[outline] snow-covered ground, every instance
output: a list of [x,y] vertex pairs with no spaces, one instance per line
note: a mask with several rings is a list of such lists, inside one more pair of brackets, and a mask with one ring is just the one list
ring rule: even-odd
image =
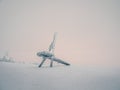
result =
[[40,68],[39,68],[35,65],[29,64],[25,64],[11,63],[1,62],[0,65],[0,90],[120,90],[120,73],[119,68],[109,68],[87,67],[69,66],[58,66],[51,68],[46,67]]

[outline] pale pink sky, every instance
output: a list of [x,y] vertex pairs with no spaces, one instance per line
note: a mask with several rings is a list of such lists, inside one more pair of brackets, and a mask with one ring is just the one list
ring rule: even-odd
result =
[[63,59],[69,62],[74,65],[74,64],[81,65],[88,65],[95,66],[93,65],[108,66],[120,66],[120,1],[118,0],[0,0],[0,54],[1,58],[6,52],[10,52],[8,54],[17,60],[28,61],[35,61],[40,59],[36,56],[36,52],[43,50],[47,50],[49,45],[52,40],[54,32],[58,32],[58,35],[56,41],[55,53],[58,57]]

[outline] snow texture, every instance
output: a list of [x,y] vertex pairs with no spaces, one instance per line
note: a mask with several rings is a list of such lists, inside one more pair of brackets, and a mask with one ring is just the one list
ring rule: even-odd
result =
[[120,73],[118,68],[103,68],[87,67],[69,66],[57,66],[52,68],[46,67],[39,68],[35,65],[13,63],[1,62],[0,65],[0,90],[120,90]]

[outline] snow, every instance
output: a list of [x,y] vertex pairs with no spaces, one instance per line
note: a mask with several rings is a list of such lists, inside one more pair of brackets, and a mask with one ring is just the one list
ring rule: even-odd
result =
[[5,62],[1,62],[0,65],[0,90],[120,90],[120,75],[119,68],[111,68],[89,67],[71,66],[58,66],[51,68],[48,67],[38,68],[37,65],[28,64],[10,63]]

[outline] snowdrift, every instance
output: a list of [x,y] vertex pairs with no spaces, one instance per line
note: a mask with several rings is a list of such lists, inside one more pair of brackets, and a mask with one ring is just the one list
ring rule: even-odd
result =
[[58,66],[51,68],[48,67],[38,68],[37,65],[27,64],[9,63],[3,62],[1,63],[0,64],[0,90],[120,90],[120,74],[119,69],[115,68],[99,68],[87,67],[69,66]]

